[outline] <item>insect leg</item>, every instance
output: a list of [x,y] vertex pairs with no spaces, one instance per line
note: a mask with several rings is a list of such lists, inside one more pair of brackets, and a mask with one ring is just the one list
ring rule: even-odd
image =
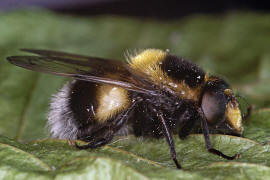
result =
[[109,132],[107,136],[93,141],[85,145],[83,145],[81,146],[76,143],[75,144],[76,148],[81,149],[90,149],[88,148],[92,149],[103,146],[104,145],[110,142],[113,138],[113,133],[111,132]]
[[135,102],[128,108],[130,109],[126,110],[123,114],[117,115],[119,116],[109,124],[100,129],[98,133],[97,131],[96,134],[101,134],[100,137],[95,139],[95,137],[93,137],[94,135],[87,137],[87,139],[92,138],[90,139],[94,139],[89,143],[85,145],[79,146],[79,145],[75,143],[75,146],[79,149],[87,149],[91,148],[91,149],[99,147],[104,145],[110,142],[113,138],[115,133],[127,122],[128,118],[128,114],[132,111],[134,106],[135,106],[136,102]]
[[189,121],[185,122],[185,123],[181,129],[180,129],[178,134],[180,139],[182,139],[182,140],[186,138],[190,133],[194,125],[196,119],[190,119]]
[[233,155],[235,156],[228,156],[224,154],[220,151],[216,149],[213,148],[211,143],[210,141],[208,125],[204,114],[202,109],[199,109],[199,113],[201,117],[201,127],[203,132],[204,138],[208,152],[215,154],[229,160],[237,159],[240,155],[238,154]]
[[124,124],[127,122],[129,115],[134,108],[137,102],[136,101],[124,112],[126,113],[121,114],[119,119],[118,117],[115,121],[113,121],[111,125],[113,128],[114,132],[117,132],[123,125]]
[[170,149],[171,157],[175,163],[175,164],[178,169],[181,169],[181,165],[178,162],[176,156],[175,148],[173,139],[169,130],[167,126],[164,118],[162,114],[163,113],[158,113],[157,115],[161,123],[163,128],[162,128],[164,136],[166,137],[167,142],[169,145]]
[[181,128],[178,133],[180,139],[183,139],[187,137],[190,133],[190,132],[192,129],[197,118],[194,116],[192,115],[194,114],[187,110],[182,114],[180,121],[180,125],[182,123],[184,124]]

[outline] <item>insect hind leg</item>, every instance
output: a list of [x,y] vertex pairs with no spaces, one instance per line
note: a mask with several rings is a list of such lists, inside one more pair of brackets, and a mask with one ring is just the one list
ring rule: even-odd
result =
[[126,111],[120,114],[112,121],[96,131],[95,131],[94,135],[92,132],[90,135],[83,135],[85,136],[80,138],[91,142],[89,143],[81,146],[75,143],[75,146],[79,149],[93,149],[108,144],[113,138],[116,132],[123,127],[123,125],[127,122],[129,117],[129,113],[132,111],[134,106],[135,106],[136,102],[134,102]]
[[75,142],[75,147],[79,149],[92,149],[100,147],[107,144],[112,140],[114,136],[113,133],[110,133],[107,137],[103,137],[93,141],[85,145],[83,145],[81,146],[76,143]]

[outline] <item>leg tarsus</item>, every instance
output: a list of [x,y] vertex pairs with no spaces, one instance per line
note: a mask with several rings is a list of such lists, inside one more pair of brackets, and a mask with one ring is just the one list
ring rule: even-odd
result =
[[182,169],[182,168],[177,159],[175,158],[173,158],[173,160],[177,168],[178,169]]
[[221,157],[228,160],[232,160],[240,158],[242,156],[240,154],[236,154],[233,156],[228,156],[224,154],[220,151],[213,148],[209,148],[211,149],[208,149],[208,152],[212,153]]
[[75,142],[75,147],[79,149],[94,149],[102,146],[108,143],[112,140],[113,136],[113,135],[107,138],[102,138],[89,143],[84,145],[79,145],[76,143]]

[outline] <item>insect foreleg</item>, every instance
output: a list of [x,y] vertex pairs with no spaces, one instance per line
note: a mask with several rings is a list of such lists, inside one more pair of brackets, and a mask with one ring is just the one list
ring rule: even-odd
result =
[[209,133],[208,125],[204,114],[202,109],[200,107],[199,112],[199,113],[201,117],[200,120],[201,118],[201,126],[203,133],[206,146],[207,150],[211,153],[215,154],[229,160],[232,160],[237,158],[241,155],[237,154],[233,155],[235,156],[228,156],[224,154],[220,151],[216,149],[213,148],[210,140]]

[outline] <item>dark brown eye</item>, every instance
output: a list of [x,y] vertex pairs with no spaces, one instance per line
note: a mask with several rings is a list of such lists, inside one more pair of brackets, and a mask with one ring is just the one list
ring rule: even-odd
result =
[[226,105],[226,101],[225,97],[221,93],[211,92],[205,92],[202,99],[202,103],[201,105],[204,113],[207,119],[208,123],[212,125],[215,124],[223,119],[225,111]]

